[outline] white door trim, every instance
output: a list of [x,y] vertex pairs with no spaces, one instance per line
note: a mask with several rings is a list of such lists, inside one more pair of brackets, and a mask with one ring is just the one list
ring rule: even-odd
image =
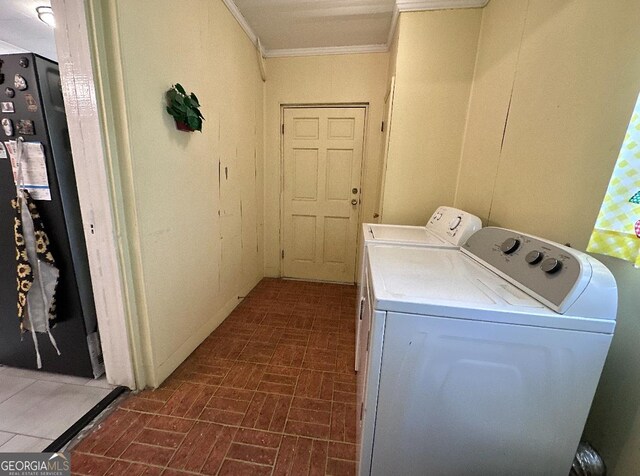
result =
[[[279,195],[279,204],[280,212],[278,232],[279,254],[279,273],[280,277],[284,277],[284,260],[282,253],[284,246],[283,226],[285,217],[284,200],[284,135],[281,130],[284,126],[285,114],[285,109],[324,108],[364,108],[365,112],[362,152],[360,174],[360,198],[361,202],[358,208],[358,230],[360,230],[362,223],[362,201],[365,193],[364,188],[366,168],[368,124],[369,122],[369,108],[370,104],[367,102],[348,102],[344,103],[280,103],[280,159],[279,166],[280,170]],[[358,270],[358,252],[356,249],[356,260],[354,268],[354,284],[357,280]],[[358,247],[359,238],[356,241]]]
[[126,235],[122,213],[114,196],[121,187],[105,152],[108,146],[105,140],[102,120],[104,116],[104,104],[96,98],[103,99],[103,88],[99,84],[99,74],[94,74],[96,52],[93,34],[88,27],[90,5],[82,0],[52,0],[52,6],[56,19],[57,27],[55,31],[61,78],[76,177],[99,327],[108,381],[112,384],[136,388],[144,385],[144,376],[141,371],[134,371],[134,356],[139,346],[133,345],[129,335],[135,335],[130,317],[131,313],[129,291],[126,278],[128,267],[123,264],[126,253]]

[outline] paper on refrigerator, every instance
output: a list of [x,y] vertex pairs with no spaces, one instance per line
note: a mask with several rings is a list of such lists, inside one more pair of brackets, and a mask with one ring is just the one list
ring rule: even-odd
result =
[[[34,200],[51,200],[51,195],[46,165],[46,160],[43,145],[39,142],[23,142],[23,148],[21,169],[22,175],[22,187],[28,190]],[[17,157],[17,141],[6,141],[5,144],[11,162],[14,179],[15,184],[17,181],[18,170]]]

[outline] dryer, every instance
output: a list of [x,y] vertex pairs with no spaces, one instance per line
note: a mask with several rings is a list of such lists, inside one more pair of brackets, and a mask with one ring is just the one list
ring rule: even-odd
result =
[[607,268],[589,255],[537,237],[491,226],[474,233],[459,251],[427,248],[369,245],[362,330],[370,335],[366,346],[361,349],[363,370],[358,374],[358,471],[360,475],[510,475],[517,474],[566,476],[569,472],[615,328],[617,293],[616,282]]
[[430,218],[425,226],[412,226],[364,223],[362,227],[362,246],[360,250],[361,264],[359,275],[359,294],[356,309],[356,343],[355,370],[359,370],[359,354],[358,349],[361,344],[360,331],[362,304],[364,293],[363,277],[367,264],[367,246],[374,243],[381,244],[420,246],[439,248],[453,248],[457,249],[476,231],[482,227],[481,220],[476,216],[459,209],[443,206],[439,206]]

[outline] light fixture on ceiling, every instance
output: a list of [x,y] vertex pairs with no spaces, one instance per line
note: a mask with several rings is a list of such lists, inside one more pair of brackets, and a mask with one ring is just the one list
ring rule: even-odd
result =
[[53,14],[52,7],[48,6],[40,6],[36,8],[39,19],[46,24],[50,26],[55,28],[55,19]]

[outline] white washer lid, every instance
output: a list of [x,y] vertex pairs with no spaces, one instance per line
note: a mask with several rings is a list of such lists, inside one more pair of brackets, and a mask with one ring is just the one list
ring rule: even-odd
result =
[[377,224],[364,224],[365,230],[364,234],[366,242],[385,242],[401,244],[416,244],[428,246],[435,246],[451,248],[457,248],[460,246],[447,242],[442,238],[430,232],[426,227],[419,226],[383,225]]
[[610,321],[559,314],[553,311],[461,252],[453,249],[437,249],[421,247],[405,247],[371,244],[368,248],[370,281],[373,288],[374,308],[378,310],[507,323],[533,326],[609,333],[613,332],[614,324]]

